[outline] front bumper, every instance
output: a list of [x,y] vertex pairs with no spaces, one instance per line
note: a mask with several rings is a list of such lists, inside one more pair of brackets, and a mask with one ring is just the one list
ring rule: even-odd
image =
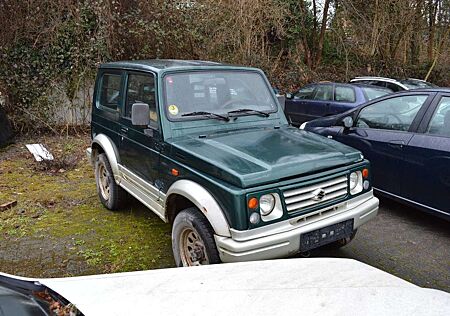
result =
[[351,219],[354,219],[354,230],[376,216],[378,211],[379,200],[373,196],[373,190],[359,196],[329,208],[320,211],[313,215],[307,214],[281,222],[259,228],[246,231],[239,231],[231,230],[232,237],[214,236],[221,260],[224,262],[232,262],[270,259],[286,257],[298,253],[300,248],[300,235],[315,230]]

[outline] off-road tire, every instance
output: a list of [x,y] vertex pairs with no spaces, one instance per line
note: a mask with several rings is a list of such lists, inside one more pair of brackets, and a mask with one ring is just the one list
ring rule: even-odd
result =
[[[127,192],[122,188],[116,184],[112,170],[111,166],[105,154],[101,153],[96,156],[95,163],[95,175],[97,191],[99,198],[101,202],[107,209],[115,211],[121,209],[125,204],[127,200],[128,196]],[[106,176],[109,189],[108,191],[109,195],[102,192],[101,183],[101,178]],[[104,176],[99,176],[102,172]]]
[[[207,259],[207,263],[202,264],[216,264],[221,262],[215,242],[213,229],[204,215],[195,207],[191,207],[179,212],[175,218],[172,227],[172,246],[175,262],[178,267],[187,266],[191,266],[188,264],[183,264],[183,256],[182,251],[187,251],[186,247],[181,250],[182,236],[186,230],[192,230],[198,235],[203,243]],[[190,260],[184,260],[185,262]]]

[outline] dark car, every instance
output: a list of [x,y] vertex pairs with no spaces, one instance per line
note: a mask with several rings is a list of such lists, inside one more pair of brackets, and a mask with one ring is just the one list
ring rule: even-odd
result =
[[342,114],[307,122],[302,128],[334,139],[361,150],[372,163],[374,175],[374,185],[378,192],[415,206],[421,209],[432,212],[450,220],[450,90],[441,88],[404,91],[369,102],[355,109]]
[[333,115],[344,112],[370,100],[393,92],[392,90],[385,88],[366,85],[361,85],[334,83],[317,83],[307,85],[299,90],[294,94],[286,94],[285,112],[292,124],[297,126],[306,121],[312,120],[320,117]]

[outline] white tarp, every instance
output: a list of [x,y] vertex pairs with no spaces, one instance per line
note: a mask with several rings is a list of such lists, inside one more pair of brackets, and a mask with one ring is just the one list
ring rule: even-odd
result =
[[26,146],[28,150],[32,153],[36,161],[41,162],[39,161],[46,160],[53,160],[54,158],[52,154],[41,144],[27,144]]
[[395,315],[450,315],[450,294],[442,291],[422,288],[373,267],[351,259],[323,258],[304,258],[214,265],[188,268],[178,268],[56,279],[41,279],[41,283],[55,290],[77,306],[86,316],[97,315],[244,315]]

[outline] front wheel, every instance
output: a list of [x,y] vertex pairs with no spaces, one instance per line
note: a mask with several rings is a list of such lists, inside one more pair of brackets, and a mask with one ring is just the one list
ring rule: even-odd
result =
[[195,266],[220,263],[220,259],[214,239],[213,231],[207,219],[200,212],[197,208],[193,207],[181,211],[175,218],[172,229],[172,245],[175,262],[178,267]]

